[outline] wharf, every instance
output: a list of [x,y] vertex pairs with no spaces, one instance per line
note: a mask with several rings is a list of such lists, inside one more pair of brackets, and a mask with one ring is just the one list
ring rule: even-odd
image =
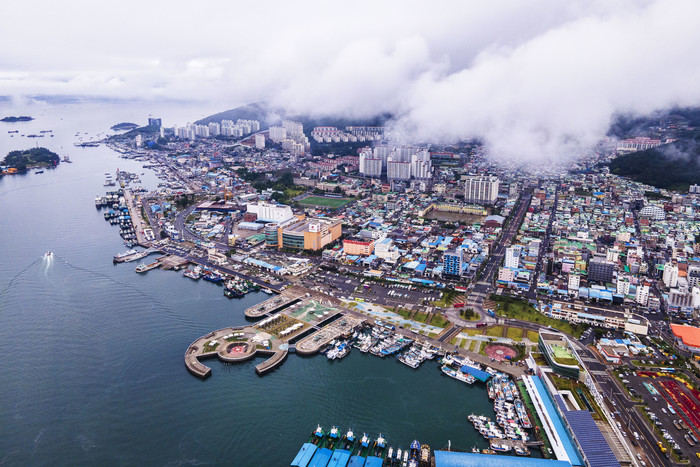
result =
[[144,251],[135,253],[127,256],[119,257],[115,257],[113,261],[116,263],[132,262],[143,258],[155,252],[156,250],[149,249]]
[[302,300],[303,297],[299,296],[295,296],[284,292],[281,295],[272,297],[256,305],[250,307],[243,312],[247,318],[257,318],[274,313],[278,312],[295,304]]
[[200,361],[215,357],[226,363],[234,363],[249,360],[257,354],[266,355],[271,355],[271,358],[256,366],[256,373],[261,374],[270,371],[278,366],[285,360],[288,353],[286,343],[270,334],[263,331],[254,326],[246,326],[242,327],[229,327],[212,332],[195,340],[188,348],[185,354],[185,364],[188,371],[195,376],[203,379],[211,376],[211,369]]
[[140,210],[138,209],[136,201],[131,191],[125,188],[124,192],[124,196],[137,239],[137,243],[141,246],[148,247],[149,243],[144,234],[144,228]]
[[179,269],[185,266],[191,262],[187,259],[176,255],[167,255],[160,260],[161,268],[165,270],[174,269]]
[[308,355],[316,353],[324,346],[331,341],[345,334],[349,334],[358,327],[366,320],[356,317],[345,315],[310,335],[298,342],[295,346],[296,352],[304,355]]

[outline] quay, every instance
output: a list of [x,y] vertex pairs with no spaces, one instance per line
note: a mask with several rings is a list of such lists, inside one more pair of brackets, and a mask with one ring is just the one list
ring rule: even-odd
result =
[[137,207],[133,194],[130,190],[126,189],[124,191],[124,197],[134,229],[138,244],[143,247],[149,247],[149,242],[144,233],[144,229],[143,222],[140,210]]
[[281,295],[272,297],[256,305],[247,308],[244,312],[245,316],[252,319],[259,318],[263,316],[273,314],[283,310],[301,301],[303,297],[298,297],[292,296],[283,292]]
[[365,321],[362,319],[345,315],[303,339],[296,344],[296,352],[305,355],[310,355],[316,353],[324,346],[333,340],[343,335],[352,333],[356,329]]

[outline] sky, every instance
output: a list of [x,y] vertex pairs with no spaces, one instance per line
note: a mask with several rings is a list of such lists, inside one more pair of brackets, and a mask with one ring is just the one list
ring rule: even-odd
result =
[[695,0],[601,1],[554,0],[500,1],[360,1],[346,2],[310,1],[142,1],[124,0],[117,2],[24,0],[0,3],[0,93],[19,103],[37,95],[93,96],[120,99],[193,101],[214,105],[223,110],[251,102],[266,101],[295,113],[365,117],[387,112],[393,114],[392,131],[416,141],[449,142],[472,137],[483,138],[491,154],[508,160],[539,161],[570,157],[591,148],[604,136],[612,117],[618,113],[643,114],[673,106],[700,105],[700,26],[700,2]]

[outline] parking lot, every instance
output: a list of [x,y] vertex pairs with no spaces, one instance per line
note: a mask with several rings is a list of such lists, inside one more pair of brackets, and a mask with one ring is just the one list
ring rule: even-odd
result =
[[[637,371],[620,372],[622,382],[629,390],[632,397],[638,397],[642,399],[646,406],[644,410],[654,427],[658,437],[664,438],[667,442],[666,447],[680,453],[693,463],[699,460],[696,453],[700,452],[700,445],[698,441],[700,433],[700,393],[692,391],[681,381],[674,379],[673,375],[665,373],[661,376],[657,372]],[[634,439],[634,433],[627,432],[627,435]]]

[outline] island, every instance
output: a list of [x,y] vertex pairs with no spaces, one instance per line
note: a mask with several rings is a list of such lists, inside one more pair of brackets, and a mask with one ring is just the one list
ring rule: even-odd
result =
[[1,119],[0,121],[4,122],[8,122],[12,123],[17,122],[23,122],[30,121],[34,120],[34,118],[29,116],[9,116]]
[[0,165],[8,167],[8,173],[25,172],[28,168],[45,167],[55,167],[60,161],[59,155],[43,147],[41,147],[22,150],[18,150],[9,152]]
[[138,127],[139,125],[134,123],[126,122],[122,122],[112,126],[111,129],[115,131],[127,131],[132,130]]

